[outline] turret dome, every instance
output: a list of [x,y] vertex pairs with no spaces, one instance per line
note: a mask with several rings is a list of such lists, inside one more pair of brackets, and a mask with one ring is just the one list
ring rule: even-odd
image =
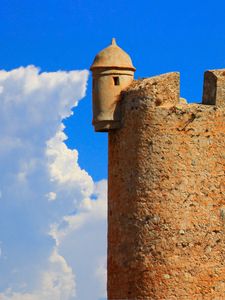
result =
[[113,37],[111,45],[99,52],[96,56],[89,70],[93,70],[97,68],[118,68],[127,69],[135,71],[136,70],[132,63],[132,61],[129,55],[117,45],[115,40]]

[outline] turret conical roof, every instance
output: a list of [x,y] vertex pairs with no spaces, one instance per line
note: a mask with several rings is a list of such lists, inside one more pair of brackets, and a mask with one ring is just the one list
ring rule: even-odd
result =
[[96,56],[90,68],[90,70],[94,70],[96,68],[105,68],[103,67],[112,68],[118,68],[127,69],[135,71],[136,70],[132,63],[132,61],[129,55],[117,45],[115,40],[113,37],[111,45],[99,52]]

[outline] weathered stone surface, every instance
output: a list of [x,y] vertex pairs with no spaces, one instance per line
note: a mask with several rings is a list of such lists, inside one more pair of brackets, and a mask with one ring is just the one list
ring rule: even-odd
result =
[[213,105],[220,106],[225,106],[225,69],[220,69],[216,70],[206,71],[204,75],[203,100],[203,104]]
[[180,102],[180,74],[177,72],[168,73],[158,76],[156,76],[139,80],[134,80],[132,83],[124,93],[124,96],[129,97],[131,98],[130,105],[132,105],[132,101],[137,98],[139,99],[144,98],[149,99],[148,103],[153,106],[168,106],[175,105]]
[[223,106],[188,104],[179,103],[179,76],[176,72],[152,78],[135,81],[124,94],[122,102],[123,122],[122,128],[109,133],[109,196],[108,219],[108,299],[177,300],[205,300],[224,299],[225,291],[225,153],[225,111]]
[[121,92],[133,82],[135,68],[132,63],[130,56],[117,45],[114,38],[111,45],[101,51],[97,54],[91,67],[93,77],[92,86],[93,114],[93,119],[92,123],[95,127],[95,131],[100,132],[105,132],[119,128],[121,127],[120,101],[121,97],[120,96]]

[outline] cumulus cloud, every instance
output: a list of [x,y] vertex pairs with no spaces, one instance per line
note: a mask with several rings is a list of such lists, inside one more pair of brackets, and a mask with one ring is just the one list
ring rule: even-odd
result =
[[[38,300],[45,299],[43,300],[62,299],[71,299],[71,297],[75,296],[75,284],[74,275],[72,269],[69,267],[64,258],[57,253],[55,248],[49,258],[49,266],[45,266],[49,269],[44,271],[40,275],[40,284],[37,288],[30,292],[16,292],[9,288],[4,291],[4,293],[0,294],[0,300]],[[26,290],[26,283],[21,285],[22,289]]]
[[[1,167],[0,180],[0,237],[1,245],[0,268],[0,300],[68,300],[77,299],[82,300],[91,299],[96,300],[105,295],[105,252],[106,204],[106,180],[95,183],[89,174],[80,168],[78,162],[78,152],[67,148],[65,141],[67,137],[64,132],[63,119],[72,115],[72,109],[85,94],[88,71],[81,71],[41,73],[39,69],[33,66],[19,68],[11,71],[0,71],[0,102],[1,106],[0,115],[1,120],[0,141],[0,163]],[[87,278],[90,282],[88,291],[86,288]]]

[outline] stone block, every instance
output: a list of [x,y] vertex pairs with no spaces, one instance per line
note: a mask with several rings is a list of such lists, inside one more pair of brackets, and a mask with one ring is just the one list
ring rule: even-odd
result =
[[214,70],[206,71],[204,75],[203,100],[202,103],[208,105],[225,106],[225,69],[217,69],[219,70]]
[[148,78],[141,79],[133,81],[133,82],[124,93],[124,97],[128,97],[134,99],[144,99],[149,98],[148,104],[152,106],[172,106],[177,104],[180,100],[180,75],[177,71],[164,74]]

